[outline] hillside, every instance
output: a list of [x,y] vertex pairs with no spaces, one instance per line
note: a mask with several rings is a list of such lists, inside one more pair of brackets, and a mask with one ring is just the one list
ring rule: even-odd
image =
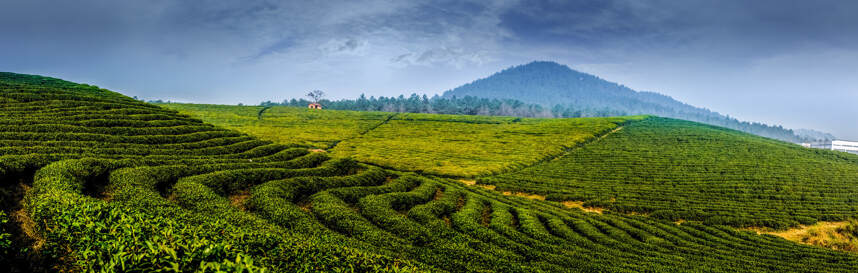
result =
[[308,233],[297,227],[288,229],[242,212],[231,205],[227,197],[263,179],[312,179],[343,183],[365,180],[367,175],[378,174],[346,160],[331,160],[325,155],[260,140],[229,130],[221,129],[166,109],[143,103],[110,91],[44,77],[3,73],[0,77],[0,143],[0,175],[4,180],[2,195],[4,231],[1,263],[18,272],[95,271],[116,272],[123,268],[132,272],[149,272],[171,268],[182,271],[214,272],[248,270],[256,272],[265,267],[300,268],[308,272],[354,268],[358,269],[387,268],[418,269],[407,261],[397,261],[362,243],[331,232]]
[[556,63],[543,61],[512,67],[487,77],[444,92],[443,97],[448,98],[456,97],[460,98],[468,96],[484,98],[517,100],[527,103],[535,103],[551,107],[556,116],[565,117],[635,115],[653,115],[694,121],[738,130],[762,136],[795,143],[815,140],[816,134],[806,134],[798,135],[791,130],[759,123],[743,122],[704,108],[700,108],[683,103],[662,94],[651,92],[638,92],[622,85],[607,81],[595,76],[573,70],[566,66]]
[[360,161],[406,171],[418,171],[426,174],[463,177],[469,177],[498,173],[530,165],[542,160],[558,156],[570,148],[611,130],[624,123],[640,119],[643,117],[587,118],[577,119],[530,119],[441,115],[427,114],[399,114],[386,123],[356,138],[343,141],[331,151],[334,156],[350,157]]
[[499,190],[518,191],[547,195],[548,199],[562,201],[581,201],[585,207],[597,207],[621,212],[640,213],[667,220],[697,220],[712,224],[723,224],[735,226],[764,226],[782,228],[821,221],[841,221],[857,215],[854,196],[858,195],[858,156],[845,153],[805,148],[722,128],[685,121],[655,117],[627,125],[623,129],[573,151],[563,157],[517,171],[480,179],[479,183],[495,185]]
[[796,244],[776,237],[735,230],[729,227],[690,222],[681,224],[635,215],[588,213],[549,202],[509,196],[449,179],[384,169],[291,145],[275,144],[105,90],[43,77],[4,73],[0,77],[0,174],[2,178],[4,213],[12,214],[1,238],[12,243],[12,247],[1,244],[3,265],[20,272],[175,272],[598,272],[765,272],[853,272],[858,270],[858,255]]
[[[606,118],[526,119],[495,117],[390,113],[390,119],[360,133],[350,134],[329,151],[336,157],[350,157],[362,162],[394,169],[473,180],[502,192],[536,194],[554,201],[579,203],[584,207],[626,213],[639,213],[671,221],[697,221],[741,227],[769,227],[781,229],[821,221],[840,221],[858,215],[851,207],[854,203],[851,197],[858,189],[858,158],[847,154],[805,148],[728,129],[681,120],[645,116]],[[315,119],[290,119],[290,127],[252,122],[225,123],[246,133],[263,132],[259,137],[301,134],[291,128],[314,128],[321,132],[342,128],[351,128],[370,118],[351,114],[378,115],[382,113],[307,109],[276,106],[269,111],[314,115]],[[195,117],[206,118],[214,113],[253,113],[245,109],[252,106],[220,106],[164,104],[173,109],[197,109]],[[338,119],[337,125],[318,121]],[[205,119],[220,125],[219,119]],[[271,115],[270,120],[275,121],[278,115]]]
[[375,127],[380,125],[393,116],[394,113],[350,111],[339,111],[334,114],[309,110],[305,108],[286,107],[240,106],[196,104],[185,104],[171,103],[159,105],[222,127],[253,135],[261,139],[286,144],[292,144],[322,149],[334,146],[337,142],[354,137]]
[[540,160],[560,155],[568,149],[626,122],[643,117],[586,118],[578,119],[544,119],[375,112],[343,111],[323,111],[301,108],[277,106],[272,107],[180,104],[160,104],[163,106],[214,124],[283,144],[309,145],[313,148],[329,150],[333,156],[353,158],[363,162],[404,171],[415,171],[434,175],[468,177],[491,174],[532,164]]

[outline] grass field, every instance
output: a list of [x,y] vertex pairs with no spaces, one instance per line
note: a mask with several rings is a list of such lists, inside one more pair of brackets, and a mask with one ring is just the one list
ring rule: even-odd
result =
[[714,224],[726,224],[734,226],[762,226],[782,228],[821,221],[839,221],[858,215],[855,198],[858,194],[858,156],[837,152],[807,149],[796,145],[754,136],[736,131],[684,121],[659,118],[650,118],[628,125],[622,130],[577,149],[558,159],[517,171],[481,179],[478,183],[495,185],[501,191],[520,191],[545,195],[550,200],[568,200],[585,201],[584,207],[598,207],[621,212],[645,213],[653,217],[669,220],[696,220]]
[[[0,235],[1,264],[21,271],[72,272],[518,272],[855,272],[858,268],[858,255],[794,243],[774,236],[703,223],[676,223],[647,217],[610,213],[597,214],[564,207],[556,203],[510,196],[445,178],[388,170],[296,146],[277,144],[208,124],[167,109],[137,101],[106,90],[43,77],[1,73],[0,82],[0,170],[3,210],[8,221]],[[606,141],[626,128],[599,140]]]

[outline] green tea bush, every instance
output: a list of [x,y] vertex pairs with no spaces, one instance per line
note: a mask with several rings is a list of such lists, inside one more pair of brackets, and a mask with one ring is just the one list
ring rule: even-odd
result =
[[[26,254],[40,256],[47,271],[70,272],[851,272],[858,270],[856,255],[796,244],[782,239],[736,230],[720,224],[761,225],[787,225],[848,216],[851,203],[837,192],[850,192],[850,185],[829,178],[831,190],[811,194],[816,185],[763,183],[749,187],[694,187],[699,191],[647,191],[623,168],[608,169],[624,178],[590,186],[561,184],[532,185],[532,191],[551,193],[553,197],[572,196],[607,209],[604,214],[588,213],[549,202],[522,198],[463,184],[455,179],[424,175],[445,156],[444,145],[426,144],[441,139],[448,147],[463,144],[450,165],[436,170],[441,175],[491,174],[495,170],[513,170],[540,162],[537,166],[566,162],[565,157],[549,161],[557,155],[589,148],[639,130],[638,123],[650,126],[651,119],[630,118],[542,120],[373,113],[313,111],[273,107],[269,109],[202,106],[220,108],[220,118],[229,121],[236,114],[234,126],[248,124],[244,116],[260,122],[258,127],[291,127],[290,131],[265,131],[278,137],[264,140],[207,124],[174,111],[136,101],[103,89],[42,77],[0,73],[0,176],[4,190],[20,189],[25,192],[24,200],[7,200],[24,208],[15,219],[32,233],[0,232],[0,249],[27,244],[16,237],[34,236]],[[557,169],[552,172],[523,174],[510,181],[504,175],[479,180],[505,190],[528,181],[561,181],[570,174]],[[705,206],[685,197],[703,194],[744,202],[763,200],[778,206],[729,210],[712,201]],[[395,171],[338,156],[340,148],[413,168],[423,170],[423,174]],[[837,168],[858,162],[851,156],[813,151],[813,159]],[[443,128],[438,137],[407,138],[416,131]],[[656,185],[678,185],[672,180],[692,181],[688,175],[666,179],[650,177]],[[337,144],[332,155],[305,149],[309,146]],[[668,175],[710,166],[683,166],[675,170],[664,162]],[[453,130],[487,130],[460,140]],[[697,145],[732,136],[728,134],[702,136]],[[814,204],[809,211],[790,205],[795,199]],[[617,154],[632,153],[635,146],[614,145]],[[677,123],[675,131],[700,132],[691,125]],[[392,146],[382,148],[363,145],[375,139]],[[697,220],[679,225],[659,218]],[[606,167],[621,164],[601,153]],[[745,173],[750,182],[766,178],[760,174]],[[628,216],[618,212],[650,212],[650,216]],[[307,136],[331,131],[340,133],[315,138]],[[810,171],[806,179],[826,176]],[[411,145],[416,153],[397,150]],[[647,198],[656,199],[652,203],[632,202]],[[654,174],[643,169],[641,176]]]
[[782,229],[820,221],[836,221],[856,215],[851,197],[858,189],[849,185],[858,178],[858,157],[836,152],[812,150],[731,130],[685,121],[653,117],[642,121],[630,123],[621,130],[574,150],[562,157],[514,172],[478,179],[477,183],[494,185],[501,191],[526,192],[545,195],[549,200],[562,201],[570,200],[583,201],[585,207],[597,207],[625,213],[642,213],[659,219],[701,221],[714,225],[727,225],[739,227],[767,227]]

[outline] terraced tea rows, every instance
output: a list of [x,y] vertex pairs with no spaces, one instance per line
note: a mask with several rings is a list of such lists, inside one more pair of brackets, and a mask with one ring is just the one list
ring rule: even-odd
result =
[[553,203],[506,196],[477,187],[470,187],[450,179],[385,170],[346,159],[329,159],[326,154],[260,141],[106,91],[45,78],[0,73],[2,125],[2,140],[6,145],[0,158],[0,172],[6,189],[23,177],[24,188],[30,187],[23,202],[24,214],[33,221],[22,221],[35,227],[40,252],[49,257],[59,257],[53,270],[135,272],[165,271],[260,272],[264,269],[280,272],[392,272],[415,271],[484,272],[785,272],[853,272],[858,269],[857,255],[800,245],[774,237],[736,231],[730,227],[672,223],[639,216],[601,215],[566,209]]
[[[21,271],[46,270],[150,272],[155,270],[198,271],[209,272],[246,270],[259,273],[261,267],[283,270],[312,272],[321,271],[392,269],[418,269],[412,262],[395,260],[352,240],[300,233],[270,225],[261,220],[237,214],[236,218],[218,218],[216,213],[197,209],[205,207],[218,208],[220,196],[194,189],[202,186],[193,178],[206,173],[217,175],[240,174],[242,169],[258,169],[275,178],[306,176],[319,177],[345,175],[359,168],[350,160],[330,160],[323,154],[309,153],[306,149],[274,144],[178,115],[173,111],[135,101],[116,93],[48,78],[3,73],[0,77],[0,95],[4,103],[0,107],[0,174],[4,182],[4,192],[12,193],[15,188],[29,189],[24,200],[9,200],[14,194],[3,196],[4,211],[10,213],[23,207],[15,224],[3,226],[6,232],[27,233],[29,228],[36,232],[28,238],[18,234],[14,249],[4,249],[3,263]],[[52,268],[41,268],[39,263],[53,261]],[[19,253],[33,246],[38,253]],[[245,189],[251,185],[237,184]]]
[[496,185],[499,190],[528,192],[546,195],[549,200],[574,200],[585,201],[584,206],[605,208],[621,212],[646,213],[653,217],[670,220],[696,220],[711,224],[725,224],[735,226],[763,226],[781,228],[820,221],[839,221],[858,216],[858,156],[830,151],[805,149],[799,146],[762,138],[730,130],[683,121],[659,118],[650,118],[627,126],[623,130],[578,149],[559,159],[515,172],[478,180],[479,183]]

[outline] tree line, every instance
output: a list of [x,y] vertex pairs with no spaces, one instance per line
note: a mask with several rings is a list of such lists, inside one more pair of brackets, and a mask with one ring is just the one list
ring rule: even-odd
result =
[[[454,96],[449,97],[420,95],[413,93],[409,96],[401,95],[397,97],[373,96],[368,97],[363,93],[356,99],[342,99],[338,100],[320,99],[313,99],[328,109],[341,110],[396,112],[407,113],[424,113],[466,115],[501,116],[553,118],[604,117],[646,114],[688,120],[737,130],[757,135],[795,143],[817,141],[822,140],[819,135],[804,134],[779,126],[774,126],[756,122],[741,121],[729,116],[725,116],[709,111],[683,111],[668,107],[634,107],[630,105],[624,109],[620,109],[603,104],[601,107],[582,107],[575,104],[557,104],[552,107],[546,107],[539,104],[526,103],[516,99],[483,98],[471,96],[458,97]],[[280,102],[265,101],[259,105],[263,106],[284,106],[305,107],[314,101],[294,98]],[[829,135],[821,137],[829,138]]]

